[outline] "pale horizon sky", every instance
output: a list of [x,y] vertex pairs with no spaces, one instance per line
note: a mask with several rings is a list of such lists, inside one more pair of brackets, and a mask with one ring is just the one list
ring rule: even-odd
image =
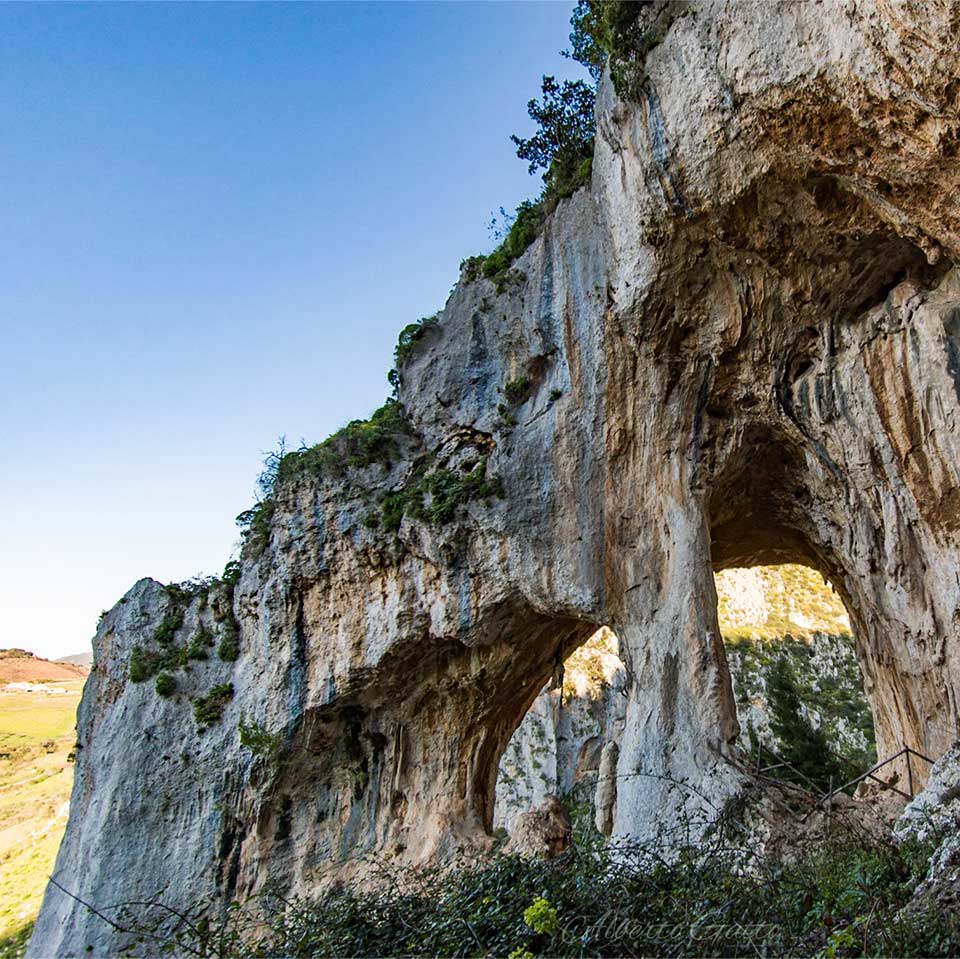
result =
[[491,249],[490,215],[540,191],[508,138],[531,131],[525,103],[539,93],[540,76],[584,77],[580,66],[562,58],[573,3],[400,3],[379,4],[0,4],[0,119],[4,132],[0,155],[0,309],[6,350],[0,390],[1,494],[7,514],[0,552],[1,647],[21,647],[50,658],[89,650],[98,615],[144,575],[166,582],[221,571],[238,538],[234,516],[251,505],[261,459],[282,434],[292,443],[315,442],[383,402],[396,334],[406,323],[443,306],[463,257]]

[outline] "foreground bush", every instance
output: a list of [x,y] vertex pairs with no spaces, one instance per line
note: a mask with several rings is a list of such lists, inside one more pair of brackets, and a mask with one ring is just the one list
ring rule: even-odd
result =
[[241,905],[234,902],[225,919],[214,923],[199,910],[195,916],[172,916],[158,905],[123,915],[124,926],[138,930],[129,943],[132,952],[166,950],[208,956],[512,956],[753,956],[757,955],[892,956],[949,956],[960,952],[960,926],[956,917],[914,896],[933,846],[902,845],[845,832],[809,850],[793,865],[777,865],[746,854],[729,834],[720,829],[697,847],[683,849],[672,863],[660,858],[653,847],[631,843],[575,849],[549,863],[500,855],[481,865],[419,871],[395,869],[381,859],[372,861],[380,880],[374,891],[332,890],[312,902],[268,893]]

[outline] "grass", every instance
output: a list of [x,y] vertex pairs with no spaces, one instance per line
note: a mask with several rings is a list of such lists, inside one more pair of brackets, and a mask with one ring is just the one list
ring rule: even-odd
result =
[[73,777],[73,767],[68,758],[75,744],[75,718],[83,681],[46,684],[65,691],[57,694],[0,692],[0,959],[21,955],[40,904],[48,876],[52,870],[66,821],[66,814]]
[[[0,773],[0,786],[6,783],[7,762],[14,757],[6,755],[47,740],[57,740],[72,736],[79,695],[83,685],[82,681],[45,684],[51,687],[66,690],[61,694],[13,693],[0,692],[0,760],[4,768]],[[38,708],[38,703],[42,703],[42,708]]]

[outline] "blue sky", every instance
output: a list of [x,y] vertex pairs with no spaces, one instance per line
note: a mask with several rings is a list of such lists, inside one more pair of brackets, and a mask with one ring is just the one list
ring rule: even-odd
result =
[[0,539],[1,643],[56,657],[88,648],[98,615],[144,574],[166,581],[220,571],[238,539],[234,516],[250,505],[260,461],[281,434],[313,443],[383,402],[395,335],[403,325],[442,306],[464,256],[491,248],[489,217],[539,190],[507,138],[531,130],[525,102],[538,93],[541,73],[581,77],[580,67],[558,56],[567,41],[572,3],[397,3],[382,4],[235,4],[0,5],[0,315],[4,346],[0,398],[0,492],[5,513]]

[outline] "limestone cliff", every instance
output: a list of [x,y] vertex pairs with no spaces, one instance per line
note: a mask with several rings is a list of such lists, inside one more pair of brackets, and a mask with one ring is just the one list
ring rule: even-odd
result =
[[[79,718],[76,783],[55,877],[61,887],[114,918],[117,904],[159,895],[175,907],[247,896],[271,881],[289,892],[308,892],[327,876],[362,874],[364,852],[412,863],[491,843],[497,763],[513,731],[558,664],[601,625],[615,629],[628,676],[613,835],[649,834],[683,802],[669,782],[686,778],[719,804],[741,784],[735,706],[717,623],[713,570],[769,562],[807,562],[826,575],[846,600],[876,719],[879,752],[889,754],[904,741],[936,759],[957,735],[960,685],[960,492],[960,319],[959,8],[949,0],[866,0],[773,5],[709,1],[676,5],[634,99],[619,99],[608,78],[600,85],[592,185],[560,204],[504,285],[463,276],[435,324],[425,326],[401,368],[400,397],[410,429],[396,432],[388,462],[314,455],[282,476],[235,583],[182,597],[144,579],[102,620]],[[125,936],[51,884],[29,948],[34,956],[116,952]],[[170,696],[129,676],[135,647],[140,668],[178,663]],[[388,505],[389,522],[365,522]]]

